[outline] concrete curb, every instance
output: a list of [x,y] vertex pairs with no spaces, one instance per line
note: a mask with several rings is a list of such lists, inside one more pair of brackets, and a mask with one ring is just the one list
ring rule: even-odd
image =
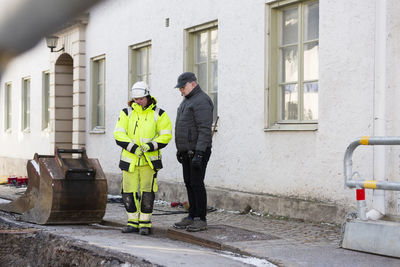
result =
[[[324,222],[341,224],[347,213],[349,212],[349,208],[332,203],[327,203],[293,198],[249,193],[222,189],[212,188],[207,187],[207,191],[208,205],[219,208],[236,211],[251,210],[261,214],[265,214],[303,220],[309,222]],[[156,197],[161,200],[170,201],[187,200],[186,189],[183,183],[174,183],[162,181],[159,184],[159,190]]]

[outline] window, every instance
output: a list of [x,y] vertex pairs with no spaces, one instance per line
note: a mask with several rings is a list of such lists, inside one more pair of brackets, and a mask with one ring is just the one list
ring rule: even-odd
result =
[[6,83],[5,86],[5,94],[4,99],[5,103],[5,127],[4,127],[6,132],[9,131],[11,131],[12,125],[12,84],[10,83]]
[[187,69],[195,73],[198,79],[198,82],[200,86],[211,98],[214,104],[213,122],[215,122],[217,117],[218,103],[218,34],[217,21],[194,27],[187,30],[188,36],[188,42]]
[[134,45],[130,47],[130,65],[129,86],[129,90],[135,82],[142,81],[146,82],[151,88],[151,51],[152,53],[151,45],[151,41],[147,41],[142,43]]
[[22,81],[22,130],[25,131],[29,131],[30,129],[30,79],[25,77]]
[[92,131],[104,131],[105,127],[105,60],[104,56],[103,56],[92,59],[92,99],[91,97],[92,105],[92,111],[91,115],[92,119]]
[[269,129],[290,130],[316,130],[318,118],[319,62],[319,5],[318,1],[313,1],[303,2],[291,1],[295,3],[280,8],[279,2],[271,4],[270,31],[269,76],[268,104],[269,108],[268,125]]
[[46,129],[49,128],[50,120],[50,76],[49,72],[43,72],[42,85],[43,86],[42,91],[42,129]]

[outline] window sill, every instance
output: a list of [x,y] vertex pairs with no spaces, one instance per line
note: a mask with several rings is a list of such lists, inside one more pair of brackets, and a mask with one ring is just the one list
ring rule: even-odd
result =
[[27,129],[23,129],[22,132],[22,133],[27,134],[29,134],[31,132],[30,129],[31,128],[25,128]]
[[89,130],[89,134],[105,134],[105,129],[101,129],[95,128],[90,131]]
[[318,123],[309,123],[307,124],[275,124],[269,127],[264,129],[265,132],[276,131],[314,131],[318,130]]
[[47,128],[42,129],[42,132],[47,133],[49,133],[51,131],[50,127],[45,127]]

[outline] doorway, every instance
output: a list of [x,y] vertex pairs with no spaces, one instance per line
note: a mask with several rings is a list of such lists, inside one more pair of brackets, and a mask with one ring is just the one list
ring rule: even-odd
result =
[[57,60],[55,64],[55,93],[54,97],[55,105],[55,115],[54,119],[55,131],[55,147],[67,149],[72,149],[73,118],[73,58],[68,54],[64,52]]

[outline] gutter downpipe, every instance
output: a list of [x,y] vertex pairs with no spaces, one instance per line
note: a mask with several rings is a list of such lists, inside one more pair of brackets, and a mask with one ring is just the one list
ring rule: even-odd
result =
[[[374,136],[386,136],[386,110],[385,106],[386,100],[386,14],[386,4],[387,0],[376,0],[375,5],[375,65],[374,104]],[[373,179],[376,180],[382,179],[386,181],[386,163],[385,146],[373,146]],[[366,213],[367,219],[375,220],[379,220],[386,214],[385,199],[385,190],[379,190],[373,189],[372,209]]]

